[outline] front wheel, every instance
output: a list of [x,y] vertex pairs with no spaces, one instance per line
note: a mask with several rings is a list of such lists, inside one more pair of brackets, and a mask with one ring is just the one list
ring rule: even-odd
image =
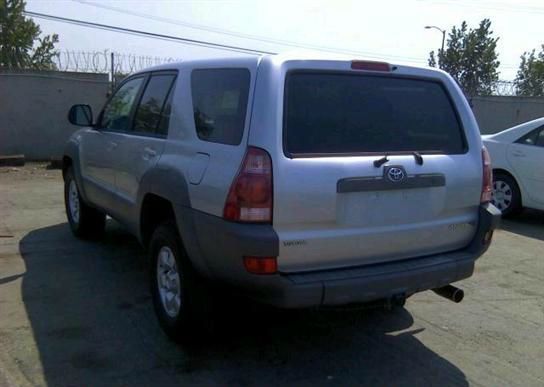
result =
[[86,204],[81,197],[80,192],[71,167],[65,172],[65,182],[64,191],[66,212],[70,227],[74,235],[80,238],[95,238],[99,236],[104,232],[106,216],[102,213]]
[[515,179],[508,175],[500,173],[494,174],[492,202],[502,213],[504,217],[517,215],[522,209],[520,190]]
[[177,229],[173,222],[166,222],[157,227],[152,236],[150,244],[150,278],[153,303],[160,325],[168,336],[176,342],[188,342],[204,337],[203,334],[211,333],[213,329],[212,300],[211,294],[204,282],[192,267],[178,236]]

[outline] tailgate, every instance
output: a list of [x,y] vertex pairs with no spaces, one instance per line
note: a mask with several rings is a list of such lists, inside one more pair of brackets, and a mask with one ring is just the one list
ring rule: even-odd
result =
[[465,247],[471,240],[476,230],[482,178],[481,143],[469,134],[468,138],[450,92],[440,80],[378,72],[334,71],[296,69],[285,72],[285,96],[282,121],[277,123],[282,147],[271,151],[274,165],[274,214],[273,225],[280,239],[279,269],[287,273],[376,263],[451,251]]
[[[480,175],[469,159],[433,155],[425,157],[424,166],[416,165],[412,156],[390,156],[390,167],[374,168],[372,159],[364,157],[353,157],[346,161],[340,158],[326,159],[297,159],[289,160],[290,167],[283,169],[276,177],[274,225],[280,240],[279,268],[283,271],[304,271],[376,263],[455,250],[465,247],[472,239],[477,227]],[[388,183],[385,171],[400,167],[407,173],[404,182]],[[472,171],[460,175],[459,171]]]

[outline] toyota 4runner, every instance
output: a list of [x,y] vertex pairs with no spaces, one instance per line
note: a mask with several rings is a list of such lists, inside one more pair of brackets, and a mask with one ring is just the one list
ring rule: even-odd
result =
[[489,157],[481,142],[478,126],[462,92],[450,76],[442,71],[377,62],[280,56],[270,56],[188,61],[160,66],[131,75],[120,84],[95,121],[88,105],[74,105],[68,114],[71,124],[85,126],[69,139],[63,161],[66,210],[71,229],[77,237],[93,237],[104,231],[106,215],[113,217],[139,238],[150,254],[151,290],[157,315],[164,330],[174,339],[187,338],[202,322],[209,305],[209,285],[226,285],[253,299],[280,307],[293,308],[356,304],[379,300],[400,303],[415,293],[431,289],[458,302],[463,292],[449,284],[472,275],[476,259],[488,249],[500,212],[490,204],[492,179]]

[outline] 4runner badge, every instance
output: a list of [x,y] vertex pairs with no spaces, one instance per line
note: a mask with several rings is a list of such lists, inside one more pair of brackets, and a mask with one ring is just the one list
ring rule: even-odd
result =
[[292,240],[290,241],[284,241],[283,244],[285,247],[298,246],[302,246],[307,244],[307,241],[305,240]]

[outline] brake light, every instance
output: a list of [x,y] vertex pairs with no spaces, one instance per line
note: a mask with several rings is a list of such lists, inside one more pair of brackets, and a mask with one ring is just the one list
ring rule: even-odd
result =
[[389,63],[384,62],[368,61],[352,61],[351,64],[351,69],[357,70],[378,71],[385,72],[389,72],[391,71],[391,67]]
[[228,220],[242,222],[271,223],[272,219],[273,198],[272,181],[272,165],[270,156],[265,150],[253,147],[249,147],[245,155],[240,171],[232,183],[224,208],[224,218]]
[[492,198],[493,186],[492,188],[493,182],[493,176],[491,163],[491,159],[488,151],[484,145],[482,149],[483,179],[481,197],[481,203],[484,204],[490,202]]
[[244,259],[244,265],[247,271],[252,274],[275,274],[277,271],[277,257],[257,257],[245,256]]

